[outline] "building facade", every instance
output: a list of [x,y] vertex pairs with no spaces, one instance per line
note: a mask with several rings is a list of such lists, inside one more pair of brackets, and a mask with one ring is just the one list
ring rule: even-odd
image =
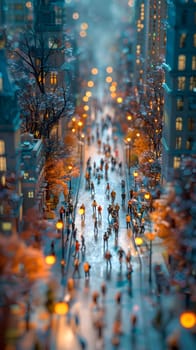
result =
[[0,231],[4,234],[8,234],[19,231],[22,223],[22,195],[21,182],[20,153],[20,118],[19,109],[17,105],[16,91],[8,72],[5,50],[1,48],[0,53],[0,186],[1,190],[0,213]]
[[32,208],[37,208],[40,214],[41,212],[42,214],[45,201],[45,191],[44,172],[44,168],[45,160],[42,139],[34,139],[33,134],[26,133],[21,135],[21,160],[22,182],[23,204],[23,214],[24,216],[28,215],[28,211]]
[[162,170],[163,181],[168,181],[172,174],[173,170],[180,167],[182,156],[187,156],[196,154],[195,144],[196,138],[196,2],[193,0],[186,1],[178,0],[168,2],[168,20],[167,31],[166,62],[163,64],[165,72],[164,95],[164,116],[162,141],[163,155],[162,157],[164,166]]

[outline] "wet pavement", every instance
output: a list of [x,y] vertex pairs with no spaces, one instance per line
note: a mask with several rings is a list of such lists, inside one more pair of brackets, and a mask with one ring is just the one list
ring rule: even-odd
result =
[[[93,199],[90,190],[86,189],[85,173],[87,160],[91,157],[92,173],[93,171],[93,162],[100,163],[100,159],[105,157],[103,152],[98,149],[95,135],[95,142],[85,146],[84,173],[81,180],[76,211],[75,224],[77,228],[77,238],[81,244],[81,233],[85,237],[86,251],[79,253],[80,267],[80,276],[75,273],[74,278],[76,289],[76,294],[72,300],[70,309],[71,321],[66,317],[61,317],[58,322],[58,326],[50,349],[66,350],[71,349],[82,349],[79,339],[85,339],[86,348],[94,350],[99,349],[132,349],[137,350],[166,349],[163,332],[152,326],[152,321],[155,317],[161,301],[157,299],[154,282],[149,286],[149,250],[144,246],[142,253],[137,251],[132,239],[132,230],[126,228],[126,208],[121,207],[121,179],[126,180],[127,190],[133,185],[126,175],[124,164],[124,152],[122,140],[118,138],[118,146],[119,156],[117,160],[123,162],[123,170],[121,176],[117,165],[116,170],[112,171],[110,161],[109,165],[108,180],[111,189],[116,191],[116,203],[120,204],[119,219],[120,226],[118,239],[116,242],[113,232],[109,238],[108,247],[112,255],[112,268],[108,270],[104,256],[103,235],[109,225],[111,217],[108,221],[108,206],[112,201],[106,197],[105,191],[107,180],[102,176],[99,185],[96,178],[92,176],[95,188],[95,200],[103,207],[102,219],[98,221],[98,231],[94,232],[94,225],[95,215],[93,215],[92,203]],[[120,246],[127,253],[128,247],[131,251],[133,271],[130,282],[127,277],[127,269],[124,258],[121,269],[117,253]],[[65,279],[62,284],[66,285],[66,281],[73,277],[74,261],[74,240],[72,238],[69,265]],[[157,242],[153,242],[152,257],[153,264],[157,262],[161,263],[163,259],[161,245]],[[112,139],[112,128],[108,128],[100,137],[103,143],[109,135],[113,155],[114,149]],[[84,261],[88,261],[91,266],[89,279],[85,279],[83,268]],[[85,222],[80,219],[79,208],[83,202],[86,209]],[[130,322],[132,313],[137,316],[137,324],[133,330]],[[92,303],[92,296],[95,291],[99,293],[98,304]],[[108,288],[104,299],[101,293],[101,286],[104,282]],[[114,327],[120,319],[121,331],[114,335]],[[119,306],[115,299],[118,292],[121,292],[121,301]],[[100,322],[104,325],[99,327],[102,337],[98,336],[98,326]],[[63,292],[64,296],[69,296],[66,287]],[[76,316],[77,325],[73,322]]]
[[[35,325],[34,329],[22,340],[25,345],[19,344],[19,349],[32,349],[32,346],[26,346],[37,336],[45,346],[44,349],[56,350],[105,349],[164,350],[169,349],[165,343],[169,336],[180,338],[180,349],[184,350],[187,343],[192,350],[195,344],[194,336],[181,328],[177,317],[181,309],[180,303],[174,290],[157,294],[157,287],[153,270],[156,263],[160,264],[167,279],[168,273],[164,260],[162,243],[157,237],[152,244],[152,282],[149,283],[150,264],[149,257],[149,247],[148,243],[139,248],[134,243],[132,229],[127,229],[126,224],[127,205],[123,208],[121,204],[121,180],[125,179],[126,185],[127,203],[129,189],[134,186],[134,178],[128,175],[124,159],[124,146],[119,133],[117,146],[119,153],[118,162],[123,162],[122,175],[117,167],[113,172],[109,161],[108,181],[102,176],[99,185],[96,177],[92,176],[95,188],[94,198],[102,207],[102,218],[98,220],[98,230],[94,230],[95,215],[93,213],[92,204],[93,200],[90,190],[86,189],[85,173],[87,160],[91,157],[91,164],[93,169],[93,162],[100,163],[100,159],[105,157],[103,152],[98,150],[96,139],[96,124],[92,130],[95,136],[95,141],[89,145],[85,144],[83,172],[80,181],[73,179],[74,199],[77,198],[75,212],[75,226],[77,230],[76,238],[81,244],[81,233],[84,237],[86,248],[85,252],[79,251],[80,274],[75,274],[73,278],[75,241],[71,234],[67,242],[66,237],[66,220],[64,232],[65,256],[66,265],[63,272],[60,262],[62,253],[61,239],[55,239],[55,251],[57,258],[57,262],[52,268],[52,275],[56,278],[51,282],[55,284],[55,279],[60,280],[60,288],[54,286],[57,299],[70,300],[70,293],[67,289],[67,282],[70,278],[74,279],[75,289],[71,297],[69,313],[65,316],[59,316],[53,315],[53,323],[47,332],[48,316],[44,307],[45,297],[45,291],[42,283],[40,287],[42,296],[38,306],[32,311],[32,321]],[[116,190],[116,203],[120,204],[119,217],[119,230],[118,241],[115,237],[113,230],[108,241],[108,248],[112,255],[112,267],[108,269],[104,256],[104,249],[103,236],[113,218],[108,217],[108,206],[112,200],[106,196],[105,191],[107,181],[110,185],[110,190]],[[127,268],[124,257],[120,268],[118,254],[119,246],[123,249],[126,254],[129,248],[132,256],[132,268],[131,279],[128,279]],[[112,139],[112,128],[110,127],[100,136],[103,143],[109,135],[113,155],[114,149]],[[83,267],[84,261],[88,261],[91,266],[89,278],[85,278]],[[79,209],[83,202],[86,208],[85,221],[81,220]],[[99,114],[98,121],[108,113],[112,115],[111,109],[106,106],[103,115]],[[46,237],[45,246],[45,253],[49,251],[51,242]],[[131,324],[131,315],[136,315],[137,319],[135,327]],[[104,297],[101,292],[103,282],[106,286],[106,292]],[[119,292],[122,300],[118,303],[116,299]],[[92,297],[96,294],[98,295],[96,304]],[[63,202],[63,197],[60,198],[59,207]],[[150,229],[149,224],[146,223],[146,231]],[[77,194],[77,185],[80,191]]]

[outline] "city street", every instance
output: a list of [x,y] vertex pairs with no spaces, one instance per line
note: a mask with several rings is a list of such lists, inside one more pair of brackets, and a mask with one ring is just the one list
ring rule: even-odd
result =
[[[71,302],[70,312],[72,320],[71,322],[66,321],[65,317],[61,316],[58,324],[57,331],[54,338],[55,348],[59,350],[78,349],[82,348],[78,341],[78,334],[85,339],[89,349],[112,349],[116,347],[111,341],[119,340],[119,349],[154,349],[156,343],[156,349],[165,349],[162,332],[155,329],[152,325],[152,321],[158,309],[158,304],[154,286],[154,281],[150,286],[148,281],[149,273],[149,252],[145,245],[142,249],[137,249],[132,238],[132,230],[126,228],[126,221],[127,205],[122,209],[121,202],[121,180],[125,178],[127,191],[126,195],[128,200],[128,192],[133,183],[129,184],[129,180],[126,175],[124,160],[122,140],[118,139],[118,149],[119,153],[118,162],[122,161],[123,165],[122,175],[120,175],[118,165],[113,172],[109,161],[108,181],[110,185],[110,191],[115,190],[116,194],[115,203],[119,203],[120,207],[119,216],[119,236],[116,242],[114,232],[110,235],[108,242],[108,248],[112,255],[112,269],[108,268],[104,256],[104,249],[103,234],[108,229],[111,216],[108,221],[108,205],[112,202],[105,194],[107,180],[103,177],[98,185],[98,180],[92,175],[91,179],[94,183],[95,189],[95,200],[103,207],[102,218],[98,220],[98,231],[94,232],[94,218],[92,204],[93,200],[90,189],[86,189],[85,173],[87,161],[90,157],[93,175],[93,163],[100,164],[100,159],[104,157],[103,151],[99,152],[96,140],[90,145],[85,144],[84,172],[82,176],[78,197],[75,224],[77,231],[77,238],[81,245],[81,234],[85,237],[86,251],[79,252],[80,268],[80,277],[76,272],[74,276],[76,291],[74,298]],[[133,269],[130,282],[127,277],[127,269],[124,256],[121,269],[119,263],[118,252],[120,246],[126,254],[129,248],[131,252]],[[153,264],[163,262],[161,245],[155,241],[153,245],[153,254],[152,258]],[[75,242],[72,236],[70,259],[66,280],[73,277],[74,261],[74,248]],[[122,331],[119,336],[114,337],[114,321],[120,317],[122,324]],[[103,322],[103,339],[98,337],[98,331],[93,322],[98,318]],[[109,142],[113,151],[112,130],[110,126],[101,137],[102,143],[106,141],[108,134],[110,138]],[[89,279],[85,279],[83,268],[84,261],[88,261],[91,266]],[[79,209],[83,202],[86,209],[85,221],[81,220]],[[134,313],[137,317],[137,323],[134,331],[131,326],[131,317]],[[92,295],[99,292],[98,302],[96,308],[92,301]],[[107,290],[104,298],[101,293],[101,286],[105,282]],[[121,301],[119,306],[116,301],[116,295],[121,292]],[[74,315],[78,316],[78,326],[73,326]],[[69,295],[65,287],[64,293],[65,299]],[[96,125],[92,133],[96,134]],[[109,113],[106,109],[103,114]]]

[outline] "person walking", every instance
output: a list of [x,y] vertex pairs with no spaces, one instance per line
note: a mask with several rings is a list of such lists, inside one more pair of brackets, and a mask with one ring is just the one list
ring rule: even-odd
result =
[[93,213],[93,214],[97,215],[96,214],[97,203],[95,199],[94,199],[92,203]]
[[107,198],[108,199],[109,199],[110,191],[110,186],[109,181],[106,185],[105,193]]
[[131,271],[132,270],[131,263],[131,256],[132,258],[131,254],[131,250],[129,248],[125,257],[127,268],[128,271],[131,267]]
[[98,211],[98,220],[101,220],[102,218],[102,206],[100,205],[99,204],[97,209]]
[[59,211],[60,219],[62,222],[65,217],[65,209],[62,205]]
[[123,257],[125,254],[124,250],[120,247],[118,251],[118,255],[120,267],[121,270],[122,266]]
[[128,214],[131,214],[132,212],[132,199],[129,199],[127,203],[127,210]]
[[127,213],[126,216],[126,225],[127,229],[131,228],[131,217],[129,213]]
[[80,269],[79,271],[80,262],[78,258],[77,256],[74,260],[74,268],[72,276],[74,279],[75,273],[77,273],[79,278],[80,278]]
[[80,206],[81,220],[82,222],[85,221],[85,206],[83,202],[81,206]]
[[76,238],[75,245],[75,252],[74,256],[75,258],[79,256],[80,244],[78,240]]
[[109,235],[106,231],[103,236],[104,248],[104,252],[106,248],[108,251],[108,243]]
[[114,202],[116,197],[116,193],[113,189],[111,192],[111,199],[112,205]]
[[95,217],[94,222],[94,235],[97,235],[98,233],[98,222],[97,217]]
[[121,194],[121,201],[123,208],[125,205],[126,193],[124,192],[122,193]]
[[85,239],[83,234],[81,234],[81,250],[83,253],[86,249]]
[[105,253],[104,257],[106,261],[107,266],[107,270],[109,266],[111,270],[112,266],[111,261],[112,255],[108,249]]
[[86,260],[83,265],[84,272],[85,274],[85,278],[89,278],[90,276],[90,270],[91,266]]

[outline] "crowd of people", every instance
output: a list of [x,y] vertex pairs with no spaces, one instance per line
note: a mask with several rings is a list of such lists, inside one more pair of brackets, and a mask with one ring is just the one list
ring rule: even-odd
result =
[[[128,286],[128,291],[131,295],[132,281],[132,273],[134,273],[134,253],[133,246],[129,245],[124,248],[119,244],[119,238],[122,227],[126,229],[129,234],[130,239],[139,235],[143,235],[145,231],[145,216],[148,215],[149,205],[143,201],[142,195],[138,188],[129,187],[129,183],[127,183],[124,170],[125,166],[119,147],[118,138],[115,133],[113,135],[113,126],[112,119],[107,116],[101,119],[101,123],[96,125],[95,133],[88,138],[87,153],[92,145],[97,149],[95,154],[90,154],[86,161],[84,175],[84,188],[85,194],[84,198],[79,198],[79,204],[80,226],[78,219],[76,228],[73,213],[73,204],[71,200],[65,208],[61,207],[59,214],[61,220],[65,220],[65,225],[67,234],[66,245],[72,231],[72,273],[70,279],[73,290],[76,286],[77,279],[84,279],[85,286],[89,287],[89,282],[93,277],[91,273],[94,267],[91,255],[91,245],[87,237],[92,229],[95,242],[99,241],[99,248],[105,270],[105,277],[109,276],[112,270],[114,255],[119,263],[119,273],[125,272]],[[108,326],[106,322],[106,306],[105,302],[108,290],[106,278],[97,290],[91,291],[92,298],[88,306],[91,313],[92,323],[95,331],[96,343],[96,349],[104,349],[104,330]],[[111,331],[111,342],[115,348],[119,348],[123,331],[122,308],[122,294],[119,290],[114,297],[115,308],[116,310]],[[130,333],[134,338],[136,329],[138,325],[138,319],[137,312],[130,310],[129,318],[130,326]],[[81,335],[78,339],[82,350],[87,348],[87,342]],[[75,323],[79,324],[80,320],[79,313]]]

